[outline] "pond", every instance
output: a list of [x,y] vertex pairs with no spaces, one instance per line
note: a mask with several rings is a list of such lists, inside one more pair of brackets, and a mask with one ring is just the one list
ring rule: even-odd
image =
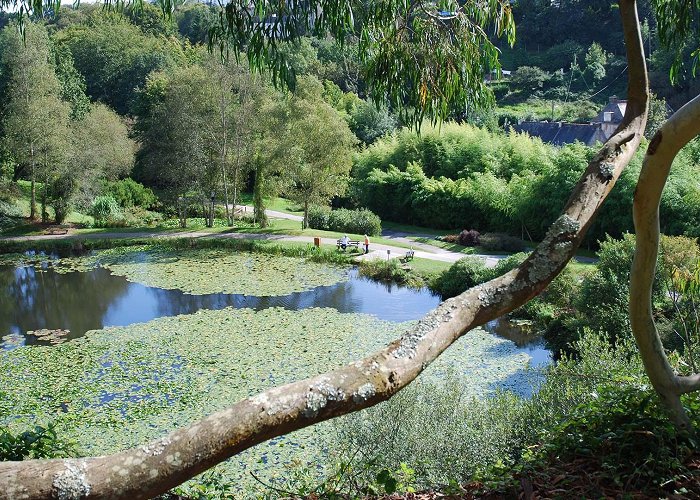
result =
[[[76,440],[82,453],[108,453],[139,444],[267,388],[313,375],[368,354],[401,335],[409,325],[437,305],[440,299],[428,291],[378,283],[358,275],[355,269],[304,262],[299,259],[213,252],[196,253],[190,250],[178,254],[146,249],[103,252],[75,259],[48,259],[43,256],[23,256],[21,265],[0,265],[0,329],[4,351],[0,358],[0,423],[22,428],[37,423],[56,422],[59,431]],[[549,354],[537,341],[509,340],[478,329],[463,337],[421,376],[438,378],[448,369],[464,375],[466,393],[480,398],[501,387],[528,396],[536,385],[526,365],[544,366],[550,362]],[[261,444],[218,467],[244,487],[252,487],[249,471],[270,480],[284,475],[290,462],[316,463],[329,444],[330,429],[326,423]],[[511,338],[518,326],[497,320],[487,328]],[[39,336],[26,333],[57,329],[59,336]],[[231,293],[243,285],[248,294]]]

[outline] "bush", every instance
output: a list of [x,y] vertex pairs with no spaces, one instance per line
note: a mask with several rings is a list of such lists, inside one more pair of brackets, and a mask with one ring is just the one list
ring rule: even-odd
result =
[[322,230],[329,230],[329,219],[331,211],[330,207],[326,207],[315,205],[309,206],[308,215],[308,223],[310,228]]
[[492,279],[496,277],[500,276],[508,272],[517,267],[524,262],[527,258],[529,254],[522,252],[508,256],[507,258],[499,260],[495,267],[489,270],[490,271],[487,275],[487,279]]
[[402,266],[398,259],[391,259],[387,260],[379,259],[373,259],[369,260],[364,260],[360,263],[359,270],[361,275],[377,280],[396,283],[409,286],[410,287],[421,288],[426,285],[421,277],[413,274]]
[[[411,481],[395,481],[403,484],[403,491],[459,483],[478,477],[491,481],[493,468],[502,470],[506,481],[536,449],[551,450],[563,443],[570,415],[592,415],[586,409],[606,413],[606,406],[624,407],[631,412],[645,409],[637,403],[649,397],[649,392],[640,390],[643,378],[641,364],[633,342],[625,342],[614,348],[598,335],[588,332],[577,348],[582,356],[579,361],[565,359],[542,372],[529,372],[533,393],[531,398],[521,398],[510,392],[498,392],[491,397],[473,398],[466,396],[469,377],[449,371],[434,382],[424,376],[388,401],[366,410],[333,421],[338,431],[335,440],[327,447],[337,451],[336,462],[328,469],[336,473],[339,462],[353,476],[351,481],[337,481],[345,488],[355,487],[365,495],[386,493],[382,472],[387,471],[398,480],[410,476]],[[620,395],[638,393],[632,406]],[[589,440],[583,425],[578,430],[577,437]],[[619,465],[634,474],[623,459]],[[552,429],[562,430],[561,434],[553,436]],[[599,439],[598,444],[605,445],[605,439]],[[616,448],[608,447],[614,454]]]
[[459,234],[458,239],[459,244],[467,247],[471,247],[478,246],[480,242],[480,235],[478,231],[471,229],[473,230],[464,230]]
[[521,252],[525,250],[525,244],[521,239],[502,233],[487,233],[480,236],[480,246],[487,250],[493,251],[516,252]]
[[7,427],[0,427],[0,461],[19,461],[31,459],[50,458],[64,458],[76,455],[75,445],[71,442],[60,439],[57,435],[53,424],[46,427],[37,426],[33,429],[15,435]]
[[449,243],[458,243],[460,234],[449,234],[441,237],[436,237],[437,240]]
[[443,299],[455,296],[461,293],[471,287],[486,281],[491,277],[491,270],[487,268],[484,262],[481,258],[468,256],[456,261],[452,266],[437,277],[431,285],[432,289],[441,295]]
[[15,226],[20,223],[23,215],[22,210],[17,205],[0,199],[0,230],[8,229]]
[[151,189],[137,182],[130,178],[126,178],[118,181],[109,183],[105,192],[112,197],[121,207],[126,208],[135,206],[145,209],[153,208],[157,204],[158,200],[156,196]]
[[106,195],[98,196],[94,199],[90,209],[90,213],[95,219],[96,224],[103,224],[108,221],[120,218],[121,210],[116,200],[112,196]]
[[346,233],[363,234],[374,236],[381,234],[381,221],[379,217],[369,210],[365,209],[350,210],[346,209],[329,210],[322,207],[311,207],[309,210],[309,227],[315,229],[328,230]]

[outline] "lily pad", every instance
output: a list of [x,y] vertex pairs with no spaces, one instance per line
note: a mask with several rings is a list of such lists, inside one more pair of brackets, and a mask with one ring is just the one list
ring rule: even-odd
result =
[[[259,311],[228,308],[216,311],[201,311],[196,314],[163,318],[130,326],[91,331],[86,337],[52,347],[27,346],[0,353],[0,422],[21,429],[50,421],[56,422],[61,435],[77,440],[83,452],[91,455],[110,453],[146,442],[265,389],[323,372],[368,354],[400,335],[410,325],[380,321],[372,316],[340,313],[333,309],[314,308],[297,311],[276,308]],[[499,387],[499,383],[513,379],[528,361],[528,355],[518,352],[514,344],[477,329],[461,339],[443,356],[429,367],[422,377],[439,377],[451,366],[464,373],[465,393],[484,396]],[[322,424],[266,442],[237,456],[218,467],[242,490],[256,488],[249,471],[269,481],[285,476],[292,461],[310,464],[320,463],[332,433],[329,424]]]
[[41,254],[31,255],[15,254],[3,262],[22,266],[33,265],[38,268],[50,266],[58,273],[85,271],[100,265],[116,275],[123,276],[130,281],[161,289],[179,289],[188,294],[201,295],[217,293],[242,294],[257,296],[268,296],[283,295],[335,284],[348,279],[348,267],[319,263],[299,258],[215,249],[199,249],[167,250],[155,245],[117,248],[95,252],[85,256],[58,258]]

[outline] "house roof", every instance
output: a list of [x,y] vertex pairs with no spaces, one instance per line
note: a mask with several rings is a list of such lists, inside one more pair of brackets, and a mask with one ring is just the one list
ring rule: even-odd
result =
[[[625,113],[627,102],[626,100],[619,100],[614,96],[610,98],[609,102],[606,106],[592,121],[592,123],[601,123],[606,121],[610,123],[619,124],[622,120]],[[612,119],[608,120],[604,119],[606,113],[612,113]]]
[[555,145],[561,145],[568,144],[578,141],[590,146],[594,145],[597,142],[605,142],[606,138],[601,128],[600,124],[579,124],[556,122],[523,122],[512,127],[516,132],[525,133],[534,137],[538,137],[543,141]]

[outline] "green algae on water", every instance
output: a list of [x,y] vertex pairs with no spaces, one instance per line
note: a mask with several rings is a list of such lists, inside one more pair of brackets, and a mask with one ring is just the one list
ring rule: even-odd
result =
[[[77,441],[80,450],[89,455],[109,453],[139,445],[266,389],[323,372],[369,354],[400,335],[410,325],[385,322],[368,315],[341,313],[333,309],[315,308],[293,311],[277,308],[258,311],[228,308],[216,311],[203,310],[195,314],[161,318],[150,322],[89,332],[85,337],[52,347],[24,346],[0,354],[0,423],[21,429],[53,420],[62,436]],[[518,352],[512,343],[475,329],[457,342],[420,377],[439,377],[449,366],[464,374],[465,394],[476,396],[489,394],[526,365],[529,356]],[[270,440],[240,454],[217,468],[242,489],[253,486],[249,471],[268,480],[284,476],[293,460],[306,464],[320,463],[332,429],[326,423]]]
[[264,296],[287,295],[291,293],[309,290],[319,286],[329,286],[348,279],[348,268],[294,257],[268,255],[259,253],[235,252],[223,249],[167,249],[154,245],[129,247],[119,247],[95,252],[85,256],[60,258],[39,254],[32,255],[12,254],[4,257],[0,264],[33,265],[39,270],[48,264],[56,272],[62,273],[89,270],[99,266],[108,269],[112,274],[125,277],[129,281],[163,289],[177,289],[189,294],[200,295],[220,293]]

